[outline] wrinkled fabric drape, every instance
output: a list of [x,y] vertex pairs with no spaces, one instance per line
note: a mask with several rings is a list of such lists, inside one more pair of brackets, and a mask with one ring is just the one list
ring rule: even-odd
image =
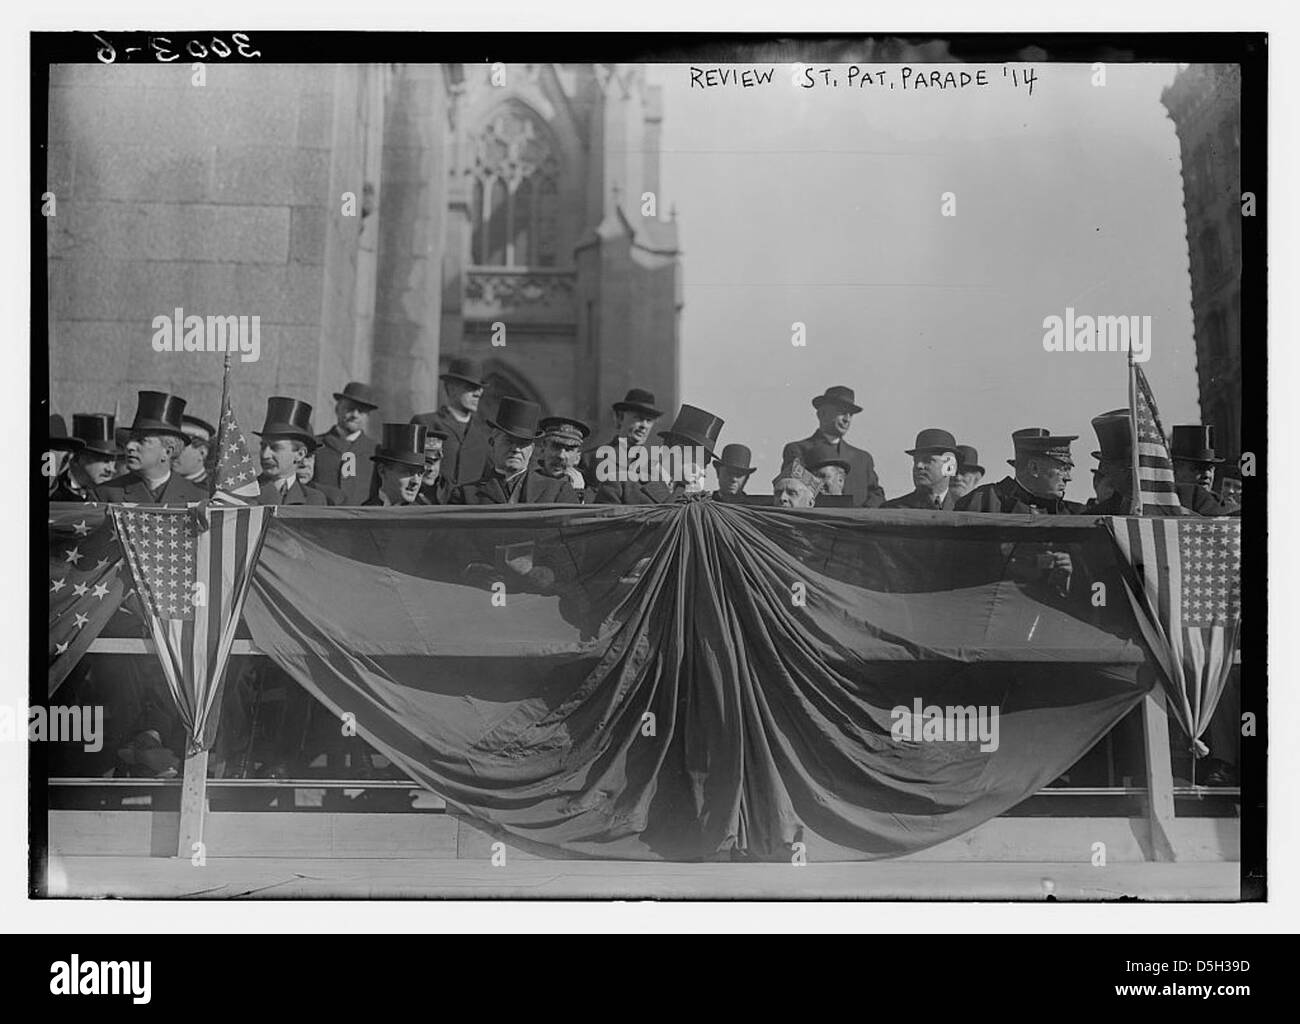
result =
[[[911,511],[781,510],[701,501],[667,506],[339,509],[287,509],[270,525],[244,614],[256,644],[338,716],[352,715],[359,733],[423,784],[497,833],[545,852],[646,859],[696,859],[743,854],[781,860],[808,833],[876,857],[894,856],[942,842],[1006,810],[1062,773],[1139,701],[1149,682],[1137,672],[1146,659],[1108,535],[1094,521]],[[969,706],[999,712],[996,750],[974,739],[908,738],[893,728],[918,701],[925,707]],[[1013,558],[1045,547],[1070,551],[1076,572],[1069,596],[1009,577]],[[1090,581],[1105,581],[1117,599],[1095,607]]]

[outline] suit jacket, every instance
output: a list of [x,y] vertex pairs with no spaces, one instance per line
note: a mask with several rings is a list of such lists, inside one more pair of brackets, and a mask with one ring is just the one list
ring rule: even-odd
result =
[[1028,514],[1033,513],[1053,515],[1080,514],[1084,508],[1081,504],[1063,499],[1047,498],[1035,495],[1025,489],[1010,475],[997,482],[980,486],[957,501],[955,510],[964,511],[1010,513]]
[[324,494],[313,487],[304,487],[295,478],[286,495],[282,493],[271,477],[259,476],[260,491],[258,505],[299,505],[323,506],[328,503]]
[[[567,479],[547,477],[534,469],[526,471],[517,496],[517,504],[537,504],[546,503],[579,504],[578,496]],[[451,491],[450,505],[510,504],[503,478],[494,469],[477,481],[460,485]]]
[[430,427],[437,426],[442,428],[450,435],[443,442],[442,474],[447,477],[452,486],[480,481],[490,471],[489,460],[489,429],[477,414],[473,415],[467,423],[462,424],[453,417],[447,406],[443,405],[435,412],[414,415],[409,422]]
[[642,483],[629,481],[601,482],[596,488],[592,504],[617,504],[630,505],[671,503],[675,498],[669,486],[661,481],[651,481]]
[[53,502],[73,502],[77,503],[94,502],[98,500],[94,488],[81,489],[72,479],[69,473],[65,472],[57,476],[55,489],[49,493],[48,501]]
[[[845,486],[845,494],[853,494],[855,507],[879,507],[885,502],[885,495],[874,468],[874,460],[870,453],[841,440],[835,447],[838,454],[850,464]],[[782,455],[782,465],[788,464],[796,455],[805,464],[804,453],[807,448],[819,442],[828,443],[818,432],[807,438],[787,443],[784,447]]]
[[446,505],[450,503],[452,487],[448,479],[440,475],[432,484],[425,484],[421,486],[415,504],[428,505]]
[[[336,427],[316,438],[321,445],[317,450],[313,481],[341,491],[344,499],[337,504],[350,505],[361,505],[370,494],[375,464],[370,460],[377,447],[377,441],[363,432],[351,443],[339,434]],[[343,456],[350,452],[354,457],[354,475],[343,478]]]
[[1175,485],[1179,500],[1184,508],[1201,516],[1223,516],[1229,514],[1229,510],[1219,499],[1215,494],[1198,484],[1180,484]]
[[338,506],[346,504],[346,496],[342,489],[335,487],[319,481],[314,480],[308,485],[304,485],[305,490],[314,490],[323,495],[328,506]]
[[[936,508],[927,495],[915,489],[909,493],[885,502],[881,507],[885,509],[904,508],[910,508],[936,510]],[[947,511],[953,511],[957,501],[954,497],[952,491],[948,490],[945,494],[944,499],[938,510]]]
[[132,503],[148,505],[181,504],[203,501],[208,498],[207,492],[173,471],[158,499],[154,498],[143,478],[133,471],[105,482],[95,489],[98,501],[113,503]]

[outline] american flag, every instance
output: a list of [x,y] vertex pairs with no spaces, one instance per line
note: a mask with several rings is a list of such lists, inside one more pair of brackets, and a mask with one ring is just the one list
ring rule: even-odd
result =
[[221,411],[216,441],[217,451],[214,479],[215,484],[214,503],[220,505],[245,505],[259,497],[258,468],[251,458],[250,449],[234,415],[230,399],[230,358],[227,354],[224,372]]
[[1108,521],[1119,548],[1134,574],[1128,590],[1144,634],[1164,673],[1174,712],[1200,755],[1208,751],[1200,739],[1216,707],[1230,671],[1238,641],[1241,616],[1241,520],[1191,517],[1142,518],[1114,517]]
[[112,515],[174,703],[199,750],[209,747],[219,718],[211,710],[219,706],[224,670],[265,530],[268,510],[260,506],[206,509],[207,528],[193,510],[113,506]]
[[123,599],[124,587],[121,572],[121,550],[105,505],[89,503],[76,506],[49,509],[49,651],[48,692],[52,695],[117,610]]
[[1133,418],[1133,436],[1137,441],[1133,448],[1135,482],[1132,515],[1180,515],[1185,514],[1176,490],[1172,463],[1151,388],[1141,368],[1130,360],[1130,407]]

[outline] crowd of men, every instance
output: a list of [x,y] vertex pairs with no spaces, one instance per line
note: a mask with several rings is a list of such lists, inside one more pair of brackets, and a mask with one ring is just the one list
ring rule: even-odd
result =
[[[718,444],[724,420],[700,408],[684,404],[670,426],[654,431],[664,416],[650,391],[634,388],[613,405],[614,432],[593,443],[590,425],[566,416],[543,417],[537,403],[506,396],[489,419],[478,410],[486,388],[481,367],[472,359],[454,358],[440,377],[447,401],[435,411],[416,415],[407,423],[383,422],[376,438],[369,431],[380,403],[370,385],[352,381],[334,395],[334,425],[322,435],[313,433],[310,404],[291,397],[271,397],[260,429],[258,499],[263,504],[315,505],[660,504],[690,498],[787,507],[840,506],[1050,514],[1129,514],[1133,495],[1131,416],[1123,408],[1092,419],[1100,448],[1092,453],[1094,496],[1085,506],[1064,499],[1074,466],[1071,436],[1031,427],[1012,432],[1012,474],[986,484],[978,452],[942,428],[922,428],[910,450],[913,490],[886,501],[871,453],[847,442],[854,416],[862,412],[850,387],[833,386],[811,399],[817,426],[809,436],[787,443],[770,492],[751,494],[752,450],[742,443]],[[145,390],[129,428],[118,428],[108,413],[73,414],[71,433],[60,415],[51,415],[49,500],[159,504],[201,501],[211,496],[217,430],[211,423],[185,412],[184,398]],[[1170,446],[1178,498],[1185,509],[1201,516],[1240,513],[1239,482],[1225,477],[1216,493],[1215,476],[1224,461],[1214,449],[1213,427],[1196,425],[1174,426]],[[600,464],[628,466],[630,456],[651,446],[694,454],[672,474],[609,474]],[[718,488],[705,496],[705,474],[713,467]]]

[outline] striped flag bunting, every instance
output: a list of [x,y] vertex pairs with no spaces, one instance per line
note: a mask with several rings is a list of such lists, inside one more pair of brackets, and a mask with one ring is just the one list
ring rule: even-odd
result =
[[1133,515],[1187,515],[1176,491],[1173,467],[1152,391],[1143,371],[1130,359],[1130,410],[1133,417],[1132,434],[1137,443],[1133,446],[1135,483]]
[[224,372],[221,410],[216,441],[217,451],[214,479],[215,483],[214,504],[239,506],[255,503],[260,493],[257,464],[253,461],[248,443],[236,420],[230,398],[230,357],[227,353]]

